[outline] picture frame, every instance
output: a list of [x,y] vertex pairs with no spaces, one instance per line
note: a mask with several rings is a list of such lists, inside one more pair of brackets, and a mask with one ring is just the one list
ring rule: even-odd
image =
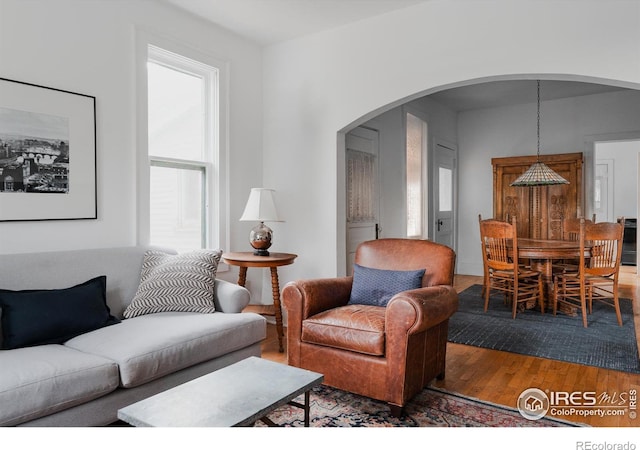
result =
[[92,96],[0,77],[0,222],[25,221],[97,219],[96,110],[96,98]]

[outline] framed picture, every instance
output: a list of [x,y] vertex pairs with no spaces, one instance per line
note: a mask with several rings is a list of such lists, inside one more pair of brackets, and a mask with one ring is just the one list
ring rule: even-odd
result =
[[95,97],[8,79],[0,78],[0,221],[66,220],[75,219],[97,219],[96,157],[96,120]]

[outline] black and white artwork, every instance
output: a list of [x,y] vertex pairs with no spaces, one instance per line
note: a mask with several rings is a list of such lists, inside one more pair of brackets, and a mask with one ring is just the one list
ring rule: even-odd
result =
[[68,118],[11,109],[0,107],[0,191],[5,193],[14,192],[67,194],[69,190],[69,122]]
[[59,89],[12,80],[0,78],[0,221],[96,219],[97,214],[95,97]]

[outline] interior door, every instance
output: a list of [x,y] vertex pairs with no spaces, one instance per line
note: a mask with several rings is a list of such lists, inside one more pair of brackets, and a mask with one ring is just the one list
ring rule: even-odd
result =
[[456,188],[457,173],[456,154],[456,150],[452,144],[435,143],[435,157],[434,178],[433,189],[434,187],[434,216],[435,220],[434,229],[434,241],[448,246],[455,249]]
[[378,238],[379,230],[378,226],[379,214],[378,162],[379,146],[378,131],[363,127],[359,127],[346,134],[346,195],[347,215],[346,234],[347,274],[352,275],[356,248],[362,242]]

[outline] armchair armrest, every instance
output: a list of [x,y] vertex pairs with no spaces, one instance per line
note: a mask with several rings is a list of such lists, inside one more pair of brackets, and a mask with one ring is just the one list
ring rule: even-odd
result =
[[458,296],[454,288],[448,285],[441,285],[406,291],[395,295],[388,303],[385,318],[385,324],[388,335],[392,340],[394,335],[398,337],[422,332],[446,320],[458,310]]
[[288,364],[297,367],[301,367],[301,341],[302,323],[306,318],[326,310],[346,305],[350,297],[352,282],[352,277],[342,277],[340,278],[332,278],[297,281],[286,283],[282,293],[282,299],[287,311],[287,332]]
[[341,277],[339,278],[331,278],[307,280],[301,280],[287,283],[284,288],[282,295],[284,304],[289,314],[296,312],[300,314],[300,320],[303,320],[320,312],[346,305],[349,300],[351,292],[353,277]]
[[[438,285],[399,293],[391,299],[387,306],[385,321],[387,368],[395,368],[388,374],[392,378],[408,377],[420,386],[434,377],[444,377],[444,370],[449,317],[458,310],[458,295],[451,285]],[[403,383],[391,382],[395,398],[406,400],[404,389],[408,388]]]

